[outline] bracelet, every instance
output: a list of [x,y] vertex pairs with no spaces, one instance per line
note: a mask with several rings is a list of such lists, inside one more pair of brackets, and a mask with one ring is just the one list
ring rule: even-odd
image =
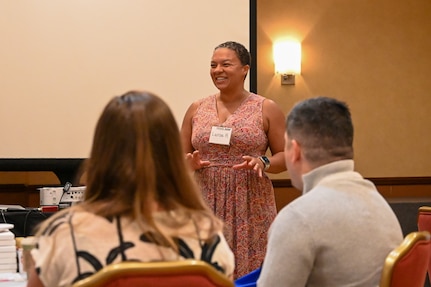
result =
[[261,160],[264,165],[264,171],[267,171],[268,170],[270,166],[270,162],[268,158],[269,157],[263,156],[259,156],[258,158]]

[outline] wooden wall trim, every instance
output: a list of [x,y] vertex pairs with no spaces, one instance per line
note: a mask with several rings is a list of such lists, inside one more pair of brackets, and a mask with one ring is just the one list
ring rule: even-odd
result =
[[399,185],[431,185],[431,177],[392,177],[390,178],[366,178],[371,181],[376,185],[394,185],[392,186]]
[[[376,186],[379,192],[389,201],[424,200],[422,199],[431,200],[431,177],[394,177],[390,178],[369,178]],[[38,185],[16,184],[0,184],[0,204],[20,204],[27,207],[38,207],[40,202],[38,188],[43,187]],[[290,179],[273,180],[273,183],[277,206],[278,210],[293,200],[301,195],[301,192],[293,187]]]
[[[400,185],[431,185],[431,177],[386,177],[382,178],[366,178],[371,181],[376,185],[378,186],[387,185],[395,186]],[[274,179],[272,181],[274,188],[279,188],[286,187],[288,188],[293,187],[290,179]]]
[[[373,182],[381,195],[389,202],[431,202],[431,177],[394,177],[392,178],[366,178]],[[279,210],[286,205],[301,195],[302,193],[291,185],[291,179],[284,179],[282,180],[273,180],[273,183],[277,206],[277,210]]]
[[293,187],[290,179],[273,179],[272,182],[274,188],[284,188],[284,187],[288,188]]

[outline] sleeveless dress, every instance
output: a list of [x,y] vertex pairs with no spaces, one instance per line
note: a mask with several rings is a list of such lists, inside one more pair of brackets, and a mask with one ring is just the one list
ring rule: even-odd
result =
[[[214,95],[201,99],[192,121],[192,144],[195,150],[199,150],[201,159],[210,161],[211,165],[195,171],[195,175],[200,185],[204,197],[216,215],[220,217],[225,223],[224,234],[227,241],[234,253],[236,263],[234,277],[238,278],[260,267],[265,255],[268,230],[276,215],[276,208],[274,192],[271,180],[264,174],[261,179],[254,170],[234,170],[231,166],[243,162],[242,156],[247,155],[256,157],[265,154],[268,147],[268,139],[264,130],[262,112],[264,97],[251,93],[241,104],[234,113],[229,116],[223,124],[219,122],[216,105],[216,96]],[[210,133],[213,126],[231,127],[232,131],[230,145],[222,145],[209,143]]]

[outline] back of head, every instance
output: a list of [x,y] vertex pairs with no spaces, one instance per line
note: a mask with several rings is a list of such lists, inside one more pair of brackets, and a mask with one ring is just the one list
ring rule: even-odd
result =
[[335,99],[326,97],[317,97],[305,100],[295,105],[289,114],[286,120],[286,129],[289,139],[295,139],[301,147],[305,158],[310,164],[316,165],[320,165],[342,159],[353,159],[353,127],[350,112],[348,106],[344,103]]
[[106,106],[96,126],[91,154],[86,166],[87,178],[87,186],[85,194],[85,205],[91,205],[93,212],[102,216],[111,216],[125,214],[137,217],[145,213],[150,218],[150,207],[155,203],[164,210],[172,210],[180,206],[196,210],[204,210],[204,205],[196,186],[189,173],[185,162],[178,127],[174,117],[167,104],[157,96],[148,92],[130,91],[121,96],[114,97]]
[[209,210],[202,197],[195,181],[186,163],[180,138],[179,129],[170,108],[161,98],[151,93],[143,91],[131,91],[122,95],[112,98],[104,109],[96,125],[91,153],[84,166],[86,174],[86,189],[83,202],[62,211],[44,221],[38,230],[37,237],[55,219],[72,209],[84,210],[106,218],[112,218],[118,216],[124,216],[133,220],[144,229],[150,227],[156,232],[153,240],[163,245],[167,243],[177,251],[177,246],[171,237],[163,232],[153,216],[155,212],[164,211],[167,215],[162,224],[174,228],[188,224],[192,218],[210,220],[209,235],[222,230],[222,222]]

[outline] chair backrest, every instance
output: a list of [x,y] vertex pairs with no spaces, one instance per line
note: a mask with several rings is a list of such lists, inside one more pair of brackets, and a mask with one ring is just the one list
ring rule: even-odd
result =
[[427,231],[431,232],[431,206],[420,206],[418,212],[418,216],[417,220],[418,228],[419,231]]
[[400,245],[390,252],[385,261],[382,272],[380,284],[380,287],[423,287],[425,282],[427,270],[429,263],[429,259],[431,255],[431,234],[427,231],[421,231],[419,232],[413,232],[408,234]]
[[218,271],[212,266],[203,261],[197,260],[183,260],[181,261],[151,262],[124,262],[108,265],[93,275],[75,283],[72,287],[98,287],[147,286],[158,287],[167,286],[190,287],[196,286],[203,287],[234,287],[234,282],[222,273]]
[[[421,231],[427,231],[431,233],[431,206],[423,206],[419,207],[417,220],[418,230]],[[431,282],[431,255],[430,258],[428,269],[428,276]]]

